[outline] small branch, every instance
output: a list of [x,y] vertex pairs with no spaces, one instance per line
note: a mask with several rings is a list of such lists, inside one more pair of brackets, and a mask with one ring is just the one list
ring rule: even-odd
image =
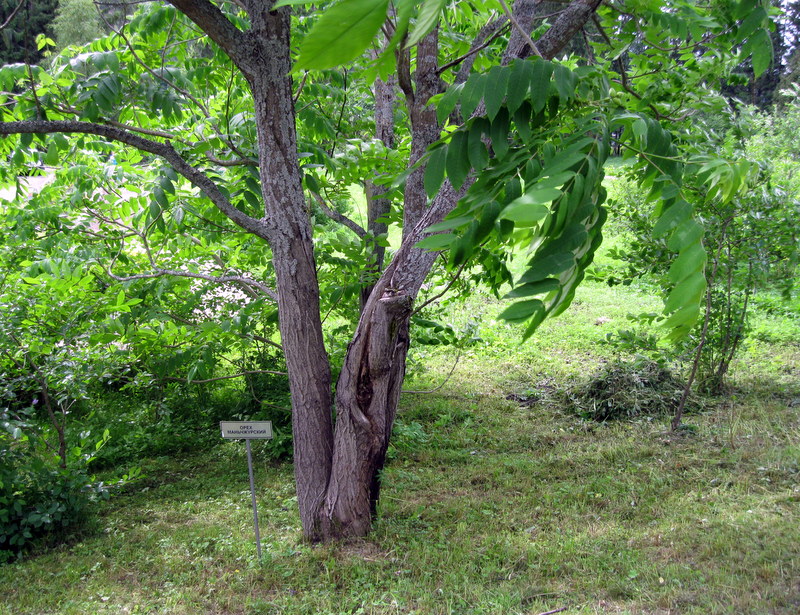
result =
[[527,43],[534,55],[541,57],[542,55],[537,46],[534,42],[530,35],[521,25],[517,20],[508,6],[505,0],[499,0],[500,3],[504,11],[514,27]]
[[227,160],[221,159],[207,152],[206,154],[206,158],[213,163],[224,167],[247,166],[257,167],[259,165],[258,161],[251,159],[241,159]]
[[453,365],[450,370],[450,371],[443,381],[436,387],[434,389],[421,391],[415,390],[402,390],[402,393],[411,394],[431,394],[436,392],[443,388],[449,380],[453,374],[460,359],[462,353],[460,349],[457,355]]
[[305,71],[302,78],[300,83],[298,86],[297,91],[293,99],[293,103],[296,105],[301,95],[307,80],[308,75],[308,71]]
[[32,93],[35,102],[37,119],[44,119],[45,115],[42,109],[41,103],[36,90],[36,85],[33,74],[31,66],[28,62],[26,66],[30,83],[31,95]]
[[367,234],[363,228],[351,219],[332,209],[327,205],[321,195],[317,194],[316,192],[310,191],[312,195],[325,215],[331,219],[349,228],[363,240]]
[[192,384],[201,384],[230,379],[242,377],[247,375],[264,374],[271,374],[275,375],[288,376],[288,373],[284,372],[268,370],[250,370],[231,375],[217,377],[206,379],[191,379],[175,377],[164,377],[163,380],[189,383]]
[[561,612],[565,611],[569,608],[567,607],[562,607],[560,608],[540,613],[539,615],[554,615]]
[[119,276],[106,269],[107,275],[116,281],[123,282],[145,279],[151,279],[168,276],[181,277],[204,280],[209,282],[223,284],[236,284],[256,288],[269,297],[277,301],[277,294],[274,290],[255,280],[241,276],[214,276],[206,274],[164,269],[154,267],[154,272],[146,274],[137,274],[129,276]]
[[[450,61],[443,65],[438,70],[438,74],[442,74],[445,71],[461,63],[473,55],[481,51],[487,47],[506,30],[509,24],[497,22],[505,22],[507,18],[504,17],[497,21],[496,30],[486,40],[481,43],[476,45],[460,57]],[[490,24],[490,26],[494,26],[494,24]]]
[[[162,131],[142,128],[112,120],[102,119],[103,123],[125,130],[149,136],[162,138],[168,140],[177,141],[189,146],[194,146],[195,143],[177,138],[174,134]],[[79,115],[78,111],[74,109],[69,112],[75,115]]]
[[13,20],[26,2],[26,0],[20,0],[19,2],[12,12],[3,24],[0,25],[0,31],[1,31],[8,27]]
[[418,313],[425,307],[429,305],[440,298],[446,294],[458,278],[463,271],[467,263],[465,261],[459,268],[453,277],[450,281],[446,286],[443,291],[429,299],[419,306],[412,312],[412,316]]

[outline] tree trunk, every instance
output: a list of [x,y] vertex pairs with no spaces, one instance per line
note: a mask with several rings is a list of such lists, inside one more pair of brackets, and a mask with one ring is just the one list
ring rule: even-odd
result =
[[[360,306],[363,311],[372,292],[375,281],[383,269],[385,253],[385,247],[374,239],[387,233],[388,227],[383,219],[390,213],[391,201],[384,196],[386,190],[385,186],[377,185],[371,177],[365,181],[365,192],[367,204],[368,230],[372,237],[372,241],[368,248],[371,261],[365,271],[365,281],[360,294]],[[375,100],[375,137],[383,143],[387,148],[391,149],[395,147],[394,120],[394,111],[396,80],[391,74],[386,82],[380,79],[376,80],[373,89]]]
[[[299,506],[304,535],[314,542],[365,535],[370,531],[380,491],[380,477],[399,400],[409,345],[409,325],[414,301],[436,258],[436,253],[414,248],[428,226],[440,221],[456,204],[469,182],[457,194],[447,181],[431,204],[423,188],[423,168],[416,169],[407,180],[404,202],[403,243],[365,302],[359,323],[347,351],[337,386],[335,432],[331,415],[330,370],[323,342],[311,229],[304,199],[296,151],[295,120],[290,76],[289,15],[286,9],[273,12],[252,10],[252,36],[245,44],[251,56],[241,61],[254,94],[266,227],[277,278],[281,334],[286,357],[292,395],[295,473]],[[412,165],[441,134],[434,109],[426,103],[441,87],[438,72],[438,35],[436,29],[418,44],[413,86],[406,51],[398,63],[398,81],[406,96],[412,131]],[[566,43],[580,20],[567,9],[554,24],[560,36],[540,39],[548,58]],[[569,8],[594,9],[596,0],[576,0]],[[520,8],[529,3],[519,0]]]
[[415,248],[415,244],[425,236],[425,229],[443,218],[455,205],[463,193],[456,193],[446,181],[440,193],[414,228],[406,236],[400,248],[378,282],[362,314],[353,339],[348,348],[337,386],[333,465],[325,502],[319,512],[315,541],[364,536],[369,532],[377,507],[380,490],[380,478],[401,392],[409,343],[409,328],[413,303],[438,254]]
[[259,157],[268,241],[271,247],[277,283],[280,333],[285,354],[292,400],[295,472],[298,502],[304,532],[309,536],[313,533],[315,515],[323,499],[330,473],[333,435],[330,367],[324,344],[320,315],[319,289],[312,243],[312,231],[305,203],[297,154],[294,107],[290,76],[289,11],[283,10],[275,12],[260,12],[253,16],[254,45],[251,66],[257,66],[250,79],[254,99],[259,142]]

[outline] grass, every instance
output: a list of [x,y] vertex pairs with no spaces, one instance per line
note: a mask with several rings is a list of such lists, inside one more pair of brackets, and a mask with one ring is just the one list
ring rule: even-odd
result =
[[[192,614],[536,614],[566,606],[566,613],[670,614],[749,613],[794,614],[800,612],[800,439],[798,339],[781,344],[754,341],[734,368],[732,397],[688,418],[692,428],[674,436],[660,418],[601,424],[582,420],[554,404],[555,392],[617,356],[616,350],[598,342],[624,324],[627,311],[646,311],[657,301],[636,290],[587,285],[580,291],[575,307],[522,346],[516,328],[495,321],[500,305],[480,294],[451,318],[456,328],[476,319],[483,342],[465,349],[451,378],[435,394],[404,394],[385,477],[379,516],[370,539],[351,544],[312,547],[302,543],[290,465],[270,464],[254,447],[264,560],[256,562],[244,446],[228,441],[200,455],[144,460],[143,469],[148,476],[102,506],[96,519],[67,545],[30,554],[25,560],[0,567],[0,615],[115,613]],[[451,349],[417,348],[408,389],[425,390],[441,384],[456,359]]]

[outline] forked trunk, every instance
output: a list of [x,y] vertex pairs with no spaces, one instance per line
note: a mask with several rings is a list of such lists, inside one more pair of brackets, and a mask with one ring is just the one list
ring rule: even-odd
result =
[[376,510],[380,487],[380,474],[383,467],[397,408],[405,371],[406,356],[409,345],[409,321],[412,298],[404,294],[396,295],[384,290],[378,297],[375,292],[365,307],[358,329],[349,347],[338,383],[336,397],[336,421],[332,470],[325,501],[319,516],[319,539],[325,540],[365,535],[369,532]]

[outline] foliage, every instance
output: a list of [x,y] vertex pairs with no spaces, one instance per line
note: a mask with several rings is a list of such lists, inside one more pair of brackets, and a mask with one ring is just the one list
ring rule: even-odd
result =
[[[797,481],[800,470],[797,409],[787,404],[800,393],[797,378],[783,370],[798,367],[796,347],[769,344],[759,356],[748,352],[737,374],[738,394],[729,404],[712,406],[690,420],[698,429],[689,437],[669,437],[663,419],[596,422],[581,420],[553,403],[525,409],[501,399],[514,372],[527,374],[529,384],[565,387],[564,368],[573,379],[607,356],[597,341],[607,327],[592,324],[610,308],[644,310],[654,301],[631,287],[582,284],[572,308],[562,319],[546,322],[532,343],[518,344],[518,327],[492,319],[505,305],[485,294],[470,297],[468,306],[451,303],[447,321],[460,321],[487,309],[481,323],[483,337],[506,342],[472,349],[440,393],[429,395],[403,395],[395,451],[384,472],[385,492],[375,529],[368,540],[312,548],[301,542],[292,465],[271,463],[253,448],[264,559],[256,559],[244,447],[236,443],[190,454],[144,460],[147,479],[102,505],[96,529],[66,549],[54,549],[0,568],[1,615],[78,614],[112,611],[170,611],[176,615],[239,608],[249,613],[324,614],[365,611],[375,614],[468,612],[478,615],[544,612],[568,606],[575,615],[660,609],[697,614],[735,612],[795,615],[798,602],[796,546],[800,540]],[[441,365],[428,360],[429,373],[408,383],[409,388],[424,388],[448,375],[453,353],[442,347]]]
[[[65,252],[74,277],[97,286],[98,304],[120,313],[98,315],[87,346],[125,350],[119,369],[163,392],[169,382],[203,383],[259,373],[282,376],[276,368],[235,371],[263,348],[283,350],[292,388],[299,504],[309,539],[368,531],[404,371],[410,321],[434,333],[423,340],[458,342],[454,332],[413,312],[414,302],[440,252],[448,262],[450,283],[464,272],[498,293],[513,282],[503,319],[526,324],[525,337],[569,306],[601,241],[606,213],[602,171],[614,134],[635,160],[634,171],[656,206],[655,234],[676,257],[667,273],[666,327],[673,338],[686,337],[697,319],[705,285],[702,229],[692,208],[692,191],[737,193],[747,177],[747,164],[722,159],[727,173],[718,174],[718,158],[690,138],[688,115],[719,109],[723,99],[715,89],[743,59],[751,58],[757,75],[771,62],[770,16],[764,1],[748,0],[713,7],[686,1],[631,4],[625,9],[574,2],[509,56],[503,27],[473,50],[494,3],[482,2],[453,6],[439,26],[446,2],[343,0],[330,6],[291,0],[278,4],[301,8],[263,11],[254,3],[175,2],[143,4],[120,31],[54,58],[50,66],[9,65],[0,70],[2,133],[20,136],[0,142],[0,151],[12,164],[0,171],[11,182],[20,169],[59,165],[53,186],[31,200],[40,217],[11,213],[25,233],[10,232],[15,243],[36,253],[31,263]],[[393,139],[378,137],[380,121],[371,119],[374,78],[396,74],[407,108],[387,113]],[[371,185],[376,180],[389,188],[387,210],[359,224],[346,197],[354,185]],[[47,345],[35,359],[19,343],[11,362],[36,365],[39,384],[48,382],[37,370],[53,354]],[[581,46],[587,57],[557,57],[591,17],[594,25]],[[393,233],[403,238],[383,273],[373,266],[374,246],[390,247]],[[511,250],[527,250],[529,260],[516,280],[507,265]],[[691,155],[702,159],[698,186],[686,181],[696,171],[686,164]],[[301,37],[291,80],[291,29]],[[27,276],[41,284],[59,275],[46,271]],[[319,213],[346,227],[334,232]]]
[[63,465],[61,457],[50,445],[42,429],[32,420],[32,411],[10,412],[6,407],[0,411],[0,563],[42,536],[55,535],[62,540],[67,530],[82,521],[92,500],[108,497],[108,488],[87,473],[87,468],[97,452],[109,438],[108,431],[96,444],[90,438],[90,432],[83,432],[79,441],[68,450]]
[[[696,355],[698,368],[697,377],[699,389],[718,394],[723,390],[725,375],[747,333],[749,313],[748,306],[753,294],[760,290],[776,290],[788,297],[796,279],[800,245],[799,206],[794,188],[785,188],[793,179],[785,138],[771,136],[770,121],[759,115],[742,114],[728,130],[727,135],[712,131],[721,125],[713,119],[705,124],[705,137],[718,141],[721,149],[736,150],[741,157],[740,170],[712,156],[696,156],[690,165],[690,176],[703,183],[686,184],[686,192],[704,225],[703,239],[709,258],[707,277],[710,285],[705,294],[705,319],[695,330],[693,336],[680,345],[685,353]],[[650,233],[652,211],[645,194],[631,182],[621,179],[609,207],[621,220],[628,239],[622,248],[615,249],[611,254],[628,264],[629,270],[621,276],[611,273],[609,283],[627,282],[645,274],[654,274],[665,286],[678,261],[671,256],[665,241],[654,240]],[[774,155],[772,162],[763,155],[768,152]],[[748,160],[743,157],[747,154],[760,157]],[[792,110],[787,108],[786,117],[792,118]],[[742,135],[750,137],[746,143],[741,141]]]
[[[43,51],[37,41],[37,36],[49,33],[50,26],[55,14],[58,0],[0,0],[0,24],[5,23],[13,13],[13,18],[4,29],[0,30],[0,64],[24,62],[35,64],[43,58]],[[21,4],[21,9],[14,14],[14,10]]]

